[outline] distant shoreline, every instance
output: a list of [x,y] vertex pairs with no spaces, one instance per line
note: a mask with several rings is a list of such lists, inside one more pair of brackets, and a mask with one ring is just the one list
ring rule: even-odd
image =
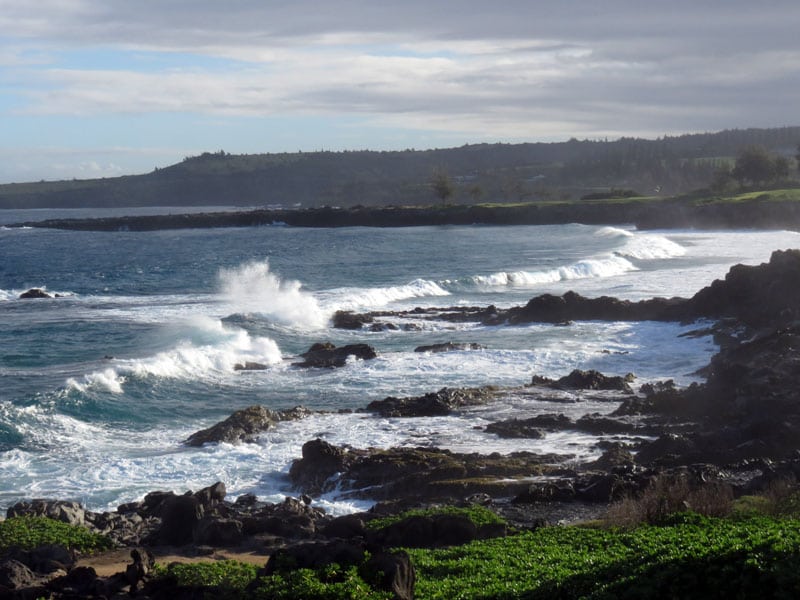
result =
[[582,202],[423,206],[289,209],[216,212],[72,219],[53,219],[12,224],[7,227],[27,227],[93,231],[148,231],[193,228],[217,228],[285,225],[295,227],[335,228],[340,227],[396,227],[458,225],[550,225],[576,223],[591,225],[632,224],[641,229],[781,229],[800,230],[800,201],[782,196],[786,191],[776,191],[745,199],[689,199],[685,198],[613,200]]

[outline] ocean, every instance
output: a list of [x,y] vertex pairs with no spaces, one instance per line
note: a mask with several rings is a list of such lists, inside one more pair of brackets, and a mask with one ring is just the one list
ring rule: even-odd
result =
[[[638,231],[629,226],[607,227],[577,225],[308,229],[280,226],[145,232],[89,232],[7,228],[2,223],[94,214],[90,211],[0,211],[0,510],[25,497],[76,499],[92,510],[110,510],[156,489],[181,492],[224,481],[231,499],[246,492],[274,502],[294,493],[285,474],[305,442],[316,437],[355,447],[432,446],[470,452],[559,452],[579,463],[600,456],[596,437],[568,431],[533,440],[503,440],[481,429],[492,420],[557,411],[573,416],[614,410],[614,403],[592,401],[553,403],[516,395],[448,417],[391,419],[355,412],[377,398],[423,394],[448,386],[522,386],[534,375],[561,377],[576,368],[597,369],[608,375],[636,374],[636,384],[670,378],[683,385],[700,380],[696,373],[717,349],[709,335],[685,335],[707,324],[578,322],[567,325],[484,326],[418,319],[415,330],[349,331],[332,329],[330,319],[335,310],[403,310],[417,307],[516,306],[539,294],[572,291],[588,296],[608,295],[634,300],[659,296],[690,296],[738,263],[757,264],[768,260],[772,250],[800,247],[800,234],[786,231]],[[281,423],[252,444],[187,447],[182,443],[189,435],[255,403],[277,410],[302,405],[320,412],[300,421]],[[372,361],[352,360],[339,369],[302,369],[292,365],[312,343],[371,343],[380,355]],[[314,502],[337,515],[369,506],[334,492]],[[483,349],[432,354],[413,351],[417,346],[447,341],[479,343]],[[19,293],[38,286],[59,298],[21,301]],[[234,364],[249,361],[268,365],[264,371],[235,371]]]

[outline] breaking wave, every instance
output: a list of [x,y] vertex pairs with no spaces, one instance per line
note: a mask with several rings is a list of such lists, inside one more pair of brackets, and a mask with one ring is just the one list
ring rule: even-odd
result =
[[282,362],[282,355],[276,343],[270,338],[250,335],[243,329],[225,327],[220,321],[198,316],[193,322],[196,340],[183,339],[173,348],[143,359],[119,359],[113,361],[113,366],[87,374],[79,379],[71,378],[66,381],[66,388],[85,393],[89,390],[119,394],[123,392],[123,385],[130,378],[155,377],[177,379],[204,379],[214,375],[233,372],[235,365],[250,362],[272,365]]
[[257,313],[279,324],[309,329],[317,329],[325,326],[327,318],[313,295],[303,290],[301,282],[294,280],[286,280],[271,272],[268,261],[246,263],[231,269],[220,269],[219,279],[224,297],[232,307],[231,313]]

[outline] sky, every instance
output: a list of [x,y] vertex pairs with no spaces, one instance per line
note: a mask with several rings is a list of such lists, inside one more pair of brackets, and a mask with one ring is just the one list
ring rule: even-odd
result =
[[148,172],[209,150],[239,153],[443,148],[483,142],[537,142],[674,135],[737,128],[800,125],[800,3],[796,0],[671,0],[667,1],[409,0],[291,0],[0,0],[0,183],[58,179],[105,177]]

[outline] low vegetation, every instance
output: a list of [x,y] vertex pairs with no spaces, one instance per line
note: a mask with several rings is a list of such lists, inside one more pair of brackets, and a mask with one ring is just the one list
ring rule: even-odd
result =
[[[744,518],[709,518],[691,512],[675,514],[658,525],[642,525],[628,531],[614,528],[548,527],[511,536],[437,550],[408,549],[417,573],[416,598],[423,600],[542,598],[696,598],[725,597],[794,598],[800,591],[800,520],[756,515]],[[308,569],[279,571],[248,586],[255,577],[255,571],[238,563],[226,561],[208,566],[194,565],[173,566],[167,570],[183,584],[215,585],[218,597],[235,592],[246,598],[287,600],[305,598],[340,599],[386,599],[392,595],[375,590],[361,577],[358,566],[343,568],[334,564],[316,572]]]
[[157,576],[174,578],[179,585],[211,588],[215,589],[214,598],[242,598],[245,594],[245,588],[256,578],[258,568],[254,565],[232,560],[195,563],[172,563],[166,566],[157,564],[155,572]]
[[[762,496],[733,500],[722,487],[712,485],[693,490],[682,479],[664,478],[656,481],[637,501],[626,499],[610,512],[610,520],[586,526],[547,527],[514,535],[440,549],[406,549],[416,569],[416,599],[450,599],[651,598],[694,598],[727,597],[794,598],[800,594],[800,499],[795,482],[777,482]],[[251,566],[226,561],[209,566],[190,565],[172,566],[166,571],[184,584],[215,586],[217,597],[238,593],[241,598],[290,600],[303,598],[380,600],[393,597],[364,579],[362,564],[344,568],[334,563],[320,570],[292,569],[290,565],[280,565],[272,575],[259,577]],[[409,516],[432,516],[438,513],[468,515],[477,525],[501,520],[484,508],[459,509],[448,508],[409,512],[394,518],[372,520],[371,528],[382,528]],[[690,502],[704,512],[728,515],[711,517],[687,509]],[[621,526],[613,521],[627,510],[630,515]]]
[[401,514],[378,518],[372,520],[367,523],[368,528],[374,530],[379,530],[411,517],[432,517],[438,515],[460,516],[468,518],[476,527],[480,527],[484,525],[501,524],[506,522],[495,513],[484,507],[478,505],[467,507],[439,507],[427,509],[419,509],[407,511]]
[[85,553],[92,553],[111,548],[113,544],[107,537],[93,533],[83,527],[71,525],[44,517],[13,517],[0,522],[0,554],[14,548],[26,550],[45,545],[56,544]]

